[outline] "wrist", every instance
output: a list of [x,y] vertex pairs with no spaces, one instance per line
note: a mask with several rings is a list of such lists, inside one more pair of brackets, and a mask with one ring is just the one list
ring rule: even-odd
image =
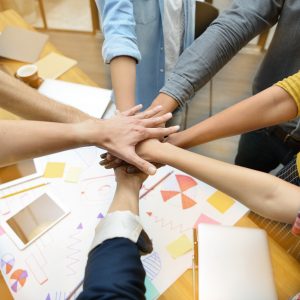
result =
[[74,139],[78,147],[87,146],[92,146],[94,145],[102,147],[105,143],[105,141],[109,139],[107,135],[107,130],[104,129],[105,125],[104,120],[90,119],[79,123],[75,123],[69,124],[72,126],[74,137]]
[[172,97],[168,95],[163,93],[159,93],[159,95],[155,98],[150,107],[151,108],[161,105],[163,108],[163,110],[157,115],[162,115],[168,112],[172,112],[178,107],[178,103]]

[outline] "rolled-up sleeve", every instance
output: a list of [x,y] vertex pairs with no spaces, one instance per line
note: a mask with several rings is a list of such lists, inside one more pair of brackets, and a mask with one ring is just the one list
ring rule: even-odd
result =
[[178,103],[181,106],[194,95],[196,91],[205,85],[209,80],[213,76],[246,44],[255,36],[276,23],[279,17],[284,0],[253,0],[249,1],[241,0],[235,0],[231,8],[221,14],[208,28],[202,35],[193,42],[191,46],[186,49],[180,57],[173,71],[170,75],[165,85],[160,92],[167,94],[173,97]]
[[276,85],[284,89],[294,100],[297,106],[298,110],[298,117],[300,114],[300,70],[299,72],[283,80],[276,83]]
[[101,17],[101,25],[104,36],[104,42],[102,50],[102,53],[105,63],[109,63],[114,58],[118,56],[129,56],[135,58],[138,63],[141,59],[141,55],[137,45],[136,28],[132,0],[95,0]]

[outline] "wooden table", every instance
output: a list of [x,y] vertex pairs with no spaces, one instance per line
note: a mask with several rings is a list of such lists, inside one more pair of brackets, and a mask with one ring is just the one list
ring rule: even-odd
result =
[[[274,274],[279,300],[285,300],[300,291],[300,264],[292,257],[287,254],[283,248],[278,245],[275,241],[269,238],[270,248]],[[187,270],[159,299],[168,300],[188,300],[193,299],[192,274],[192,270]],[[11,10],[0,13],[0,31],[2,31],[5,26],[10,25],[30,29],[32,29],[17,13]],[[84,73],[77,67],[73,67],[73,68],[60,77],[60,79],[71,82],[79,83],[93,86],[97,85]],[[17,62],[3,59],[0,59],[0,66],[12,75],[23,64]],[[7,300],[12,299],[10,294],[5,284],[2,276],[0,274],[0,299]],[[245,217],[237,223],[238,226],[251,227],[258,227],[247,217]],[[57,52],[54,46],[48,42],[41,55],[42,57],[53,51]],[[15,119],[18,117],[0,109],[0,119]]]

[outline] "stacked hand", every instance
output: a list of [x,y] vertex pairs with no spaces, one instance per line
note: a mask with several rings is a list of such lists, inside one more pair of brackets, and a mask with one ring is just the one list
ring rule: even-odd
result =
[[171,112],[160,116],[154,116],[162,110],[162,106],[158,106],[152,109],[139,113],[142,105],[138,105],[122,113],[117,112],[116,116],[111,119],[105,121],[106,128],[104,128],[103,132],[109,132],[102,143],[102,147],[110,153],[101,158],[105,158],[105,162],[100,164],[106,165],[110,163],[109,167],[114,168],[118,166],[123,161],[136,167],[148,175],[152,175],[156,173],[156,168],[154,165],[143,159],[136,153],[135,148],[137,144],[144,140],[151,139],[161,139],[179,130],[179,126],[175,126],[167,128],[157,127],[161,124],[167,122],[172,116]]

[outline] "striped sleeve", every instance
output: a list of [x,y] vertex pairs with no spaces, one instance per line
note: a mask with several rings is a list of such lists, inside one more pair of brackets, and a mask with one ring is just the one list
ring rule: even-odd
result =
[[300,114],[300,70],[299,72],[283,80],[276,83],[276,85],[282,88],[288,93],[292,96],[298,108],[298,117]]

